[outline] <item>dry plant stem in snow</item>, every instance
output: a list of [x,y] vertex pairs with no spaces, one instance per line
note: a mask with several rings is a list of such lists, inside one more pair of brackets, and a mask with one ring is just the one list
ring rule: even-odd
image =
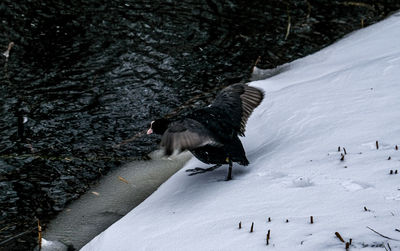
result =
[[344,240],[338,232],[335,232],[336,237],[342,242],[344,243],[345,241]]
[[367,226],[368,230],[369,229],[380,236],[387,239],[396,241],[400,241],[399,239],[395,239],[384,235],[371,228]]
[[345,247],[346,250],[348,250],[350,246],[350,243],[348,242],[346,242]]

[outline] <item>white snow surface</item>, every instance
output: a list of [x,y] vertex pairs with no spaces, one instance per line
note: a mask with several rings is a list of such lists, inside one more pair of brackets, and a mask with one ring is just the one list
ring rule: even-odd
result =
[[[265,99],[249,119],[246,135],[242,140],[251,164],[246,167],[233,165],[233,181],[224,181],[228,168],[222,167],[212,172],[191,176],[184,169],[207,166],[194,158],[141,204],[86,245],[83,250],[345,250],[345,244],[334,235],[338,231],[346,242],[352,239],[350,250],[360,249],[365,250],[400,250],[400,209],[400,151],[395,150],[396,145],[400,146],[400,12],[383,21],[355,32],[334,44],[314,54],[290,63],[287,70],[271,78],[250,83],[265,90]],[[271,233],[268,247],[265,238],[269,229]],[[393,239],[384,238],[368,228]],[[253,221],[254,232],[248,232]],[[347,153],[341,162],[344,147]],[[314,217],[314,223],[310,224],[310,216]],[[376,150],[376,140],[380,146]],[[242,221],[242,229],[237,227]]]

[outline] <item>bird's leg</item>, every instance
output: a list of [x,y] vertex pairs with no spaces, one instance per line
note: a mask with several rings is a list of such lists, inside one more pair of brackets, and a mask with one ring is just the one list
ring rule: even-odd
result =
[[203,173],[210,171],[212,171],[220,167],[221,165],[222,164],[219,164],[215,165],[209,168],[201,168],[197,167],[193,169],[187,169],[186,172],[192,172],[188,175],[190,176],[198,174]]
[[226,180],[228,181],[232,179],[232,162],[230,158],[228,156],[229,166],[228,171],[228,175]]

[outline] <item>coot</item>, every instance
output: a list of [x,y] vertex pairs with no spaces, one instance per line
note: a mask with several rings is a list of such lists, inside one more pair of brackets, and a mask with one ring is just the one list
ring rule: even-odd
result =
[[174,120],[162,118],[151,122],[147,134],[153,133],[162,135],[161,146],[164,150],[166,155],[171,155],[175,151],[181,151],[188,150],[197,158],[201,161],[207,164],[216,164],[212,167],[207,169],[196,168],[191,171],[201,172],[213,170],[224,164],[229,164],[227,180],[232,179],[232,162],[236,162],[245,166],[249,164],[242,144],[238,136],[244,136],[246,123],[253,110],[260,104],[263,99],[264,95],[263,91],[258,88],[239,83],[227,87],[223,89],[209,106],[196,110],[182,118]]

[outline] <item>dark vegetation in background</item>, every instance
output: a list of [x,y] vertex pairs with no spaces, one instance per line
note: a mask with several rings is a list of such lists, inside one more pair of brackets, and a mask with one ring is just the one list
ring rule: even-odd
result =
[[[140,158],[156,147],[155,138],[139,137],[129,142],[123,142],[146,128],[152,119],[179,111],[183,112],[208,102],[221,87],[234,83],[248,80],[255,62],[260,57],[258,67],[271,68],[317,51],[352,31],[374,23],[386,17],[390,12],[400,9],[400,2],[396,0],[376,1],[240,1],[190,0],[176,1],[140,0],[132,1],[78,0],[20,1],[3,0],[0,4],[0,46],[5,51],[12,40],[15,44],[8,59],[0,55],[1,72],[0,81],[0,250],[28,250],[36,244],[38,219],[45,223],[70,202],[86,191],[90,185],[109,170],[135,158]],[[114,146],[122,142],[119,148]]]

